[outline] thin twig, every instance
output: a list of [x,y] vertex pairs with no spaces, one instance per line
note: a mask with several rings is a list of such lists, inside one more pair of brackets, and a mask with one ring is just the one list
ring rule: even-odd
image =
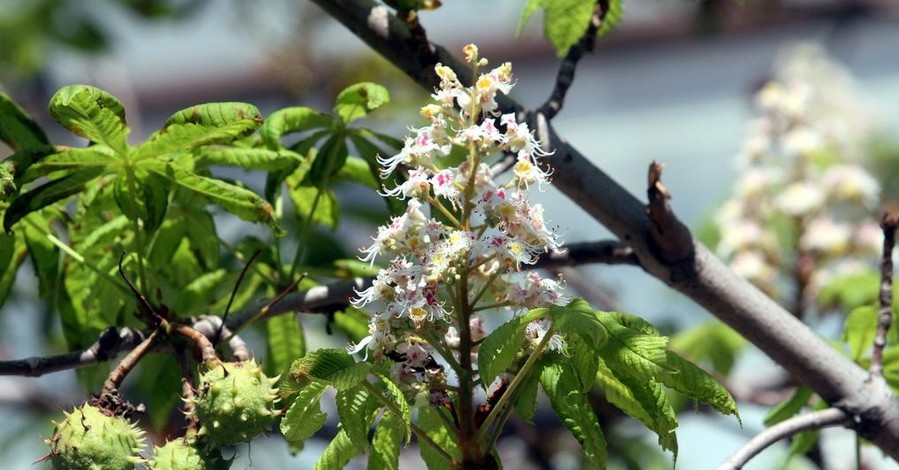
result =
[[181,324],[176,324],[171,326],[171,332],[186,338],[194,344],[200,354],[202,362],[207,365],[213,364],[219,361],[215,351],[215,347],[208,337],[189,326]]
[[578,63],[585,52],[593,52],[595,45],[597,33],[601,27],[608,9],[608,0],[598,0],[595,4],[587,29],[582,37],[571,47],[560,65],[554,88],[549,98],[537,111],[550,120],[561,110],[567,93],[573,82]]
[[721,465],[717,470],[736,470],[740,469],[755,456],[768,447],[782,439],[792,436],[804,431],[817,430],[829,427],[841,426],[850,424],[852,420],[849,414],[839,408],[827,408],[827,409],[815,411],[790,418],[766,429],[755,436]]
[[157,331],[153,331],[150,335],[119,362],[115,368],[109,375],[102,388],[101,396],[116,393],[123,380],[127,375],[137,364],[155,345],[159,335]]
[[84,367],[106,361],[114,357],[121,352],[130,350],[145,340],[145,336],[141,331],[128,327],[118,329],[110,327],[103,331],[95,342],[86,349],[63,354],[40,357],[32,357],[19,360],[0,361],[0,375],[12,375],[38,377],[50,373]]
[[631,248],[621,242],[610,240],[601,240],[589,242],[573,243],[565,245],[563,251],[557,252],[550,252],[540,257],[533,267],[546,269],[576,266],[577,265],[597,263],[615,265],[620,264],[639,265],[639,260]]
[[228,327],[224,325],[223,318],[215,315],[203,315],[191,326],[196,330],[211,340],[218,337],[223,337],[228,338],[227,344],[234,358],[239,361],[247,361],[253,359],[253,354],[245,342],[239,335],[233,334]]
[[888,331],[892,322],[892,285],[893,269],[892,254],[895,243],[896,230],[899,225],[899,211],[888,209],[883,214],[881,220],[881,226],[884,236],[881,264],[881,280],[879,298],[879,307],[878,322],[873,347],[870,374],[874,377],[883,377],[883,351],[886,345]]

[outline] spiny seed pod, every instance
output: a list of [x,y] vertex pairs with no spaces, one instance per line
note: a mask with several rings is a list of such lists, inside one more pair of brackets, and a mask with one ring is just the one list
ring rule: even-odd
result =
[[224,459],[217,450],[198,450],[194,442],[183,439],[169,441],[163,446],[154,448],[154,458],[147,464],[149,470],[226,470],[230,468],[230,461]]
[[63,422],[53,423],[56,427],[53,437],[45,441],[51,447],[50,458],[53,468],[61,470],[132,470],[135,464],[142,462],[139,453],[143,445],[144,432],[122,417],[114,416],[92,405],[86,404],[67,414]]
[[194,403],[194,413],[201,426],[198,435],[208,441],[212,446],[246,442],[271,427],[274,416],[273,404],[277,395],[274,385],[277,380],[266,376],[254,361],[222,363],[202,374]]

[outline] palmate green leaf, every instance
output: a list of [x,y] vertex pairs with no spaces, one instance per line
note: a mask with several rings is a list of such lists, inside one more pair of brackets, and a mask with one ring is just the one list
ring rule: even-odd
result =
[[538,9],[543,8],[551,1],[549,0],[527,0],[527,1],[522,10],[516,30],[516,35],[520,34],[526,24],[530,18]]
[[841,339],[848,344],[850,353],[853,361],[858,362],[870,351],[876,333],[876,329],[878,318],[878,308],[869,305],[855,308],[850,312],[846,318]]
[[568,338],[568,348],[567,352],[572,366],[581,385],[581,390],[585,393],[589,391],[595,383],[597,372],[599,365],[599,357],[594,347],[588,344],[579,337],[575,336]]
[[515,360],[522,347],[524,340],[524,333],[526,325],[523,321],[523,317],[515,317],[494,330],[491,334],[484,338],[478,350],[478,369],[483,387],[489,387],[497,376],[509,368]]
[[735,415],[739,419],[735,400],[726,388],[700,367],[669,350],[667,354],[667,364],[677,370],[673,373],[664,373],[659,376],[659,380],[668,387],[701,402],[709,405],[717,411],[725,415]]
[[[280,139],[284,136],[293,133],[301,133],[316,129],[331,129],[335,124],[332,117],[308,107],[287,107],[274,112],[266,118],[260,130],[260,134],[267,147],[271,150],[279,150],[285,148]],[[319,135],[328,135],[324,133]]]
[[108,147],[95,145],[90,147],[82,148],[63,147],[57,152],[46,156],[30,167],[20,181],[29,182],[40,176],[46,175],[54,171],[72,169],[84,167],[103,167],[121,162],[122,157]]
[[544,35],[554,47],[558,56],[564,56],[568,51],[586,32],[593,12],[594,3],[582,0],[552,0],[546,4],[544,12]]
[[80,192],[84,190],[86,184],[103,173],[103,167],[91,167],[79,170],[65,176],[58,178],[31,190],[21,194],[13,200],[4,215],[4,230],[9,231],[20,220],[27,215]]
[[596,384],[604,393],[607,400],[628,415],[636,419],[652,430],[656,427],[656,421],[644,408],[628,386],[621,382],[618,378],[601,359],[598,364]]
[[373,374],[380,379],[380,382],[387,392],[387,398],[393,401],[393,402],[401,412],[399,416],[402,420],[405,432],[405,442],[408,443],[410,441],[412,433],[411,428],[411,408],[402,391],[390,378],[378,373]]
[[197,151],[196,167],[201,168],[218,165],[239,167],[248,170],[254,170],[270,172],[277,171],[294,171],[302,162],[302,156],[290,150],[272,150],[261,148],[217,147],[205,147]]
[[329,183],[331,179],[344,165],[348,157],[348,152],[343,133],[339,132],[328,137],[319,149],[311,163],[311,167],[308,173],[309,183],[315,186],[323,187]]
[[[660,446],[664,449],[672,451],[676,460],[678,449],[678,445],[675,430],[678,424],[676,412],[662,384],[654,378],[638,379],[626,373],[609,368],[615,378],[626,387],[634,401],[636,401],[645,413],[645,415],[639,413],[633,416],[642,422],[651,430],[657,434]],[[649,420],[644,420],[644,416],[648,416]]]
[[157,157],[213,144],[228,144],[253,133],[262,123],[262,118],[258,109],[251,104],[236,102],[222,102],[196,105],[177,112],[170,117],[160,130],[151,135],[149,139],[135,149],[133,156],[135,160]]
[[532,370],[519,385],[516,393],[513,399],[513,406],[514,410],[519,417],[528,422],[532,422],[536,409],[539,378],[541,373],[541,362],[536,362]]
[[342,168],[335,174],[335,178],[349,181],[361,184],[376,190],[380,189],[379,182],[375,177],[369,165],[361,158],[349,156],[346,160]]
[[339,390],[351,388],[357,385],[366,378],[371,368],[370,363],[358,362],[343,349],[319,349],[309,353],[303,357],[296,360],[290,368],[290,375],[294,377],[299,381],[310,380],[321,382],[330,385]]
[[608,457],[605,439],[595,414],[580,386],[580,382],[570,364],[565,357],[554,353],[550,353],[540,360],[544,362],[540,377],[540,383],[550,400],[552,408],[566,427],[578,441],[582,447],[587,468],[604,468]]
[[302,326],[295,315],[282,315],[272,317],[265,321],[266,338],[269,353],[267,359],[271,372],[276,375],[283,374],[290,370],[291,364],[300,357],[304,356],[306,351],[305,336]]
[[309,438],[323,426],[327,417],[325,413],[321,411],[320,402],[322,396],[327,387],[320,383],[312,382],[302,388],[280,422],[280,430],[291,447],[298,448]]
[[[219,290],[225,280],[229,279],[229,273],[226,269],[218,268],[201,274],[185,286],[179,284],[177,295],[173,309],[181,317],[204,314],[214,310],[209,309],[215,295]],[[163,301],[166,299],[168,292],[163,291]],[[277,375],[277,372],[271,375]]]
[[344,430],[340,430],[328,445],[319,459],[313,467],[313,470],[341,470],[359,453],[356,449],[356,445],[351,441]]
[[55,232],[51,226],[49,221],[42,213],[33,213],[28,216],[28,223],[24,227],[24,239],[38,280],[39,294],[41,298],[47,301],[52,305],[59,287],[60,261],[60,253],[59,248],[51,242],[42,230],[51,233]]
[[356,444],[358,452],[364,452],[368,447],[368,433],[375,417],[376,412],[381,407],[369,389],[360,384],[351,388],[338,391],[336,395],[336,403],[341,426],[352,442]]
[[624,0],[609,0],[608,4],[609,8],[605,15],[603,22],[597,34],[598,37],[603,37],[617,27],[623,17],[624,11]]
[[789,399],[777,405],[768,412],[764,420],[765,426],[771,426],[790,418],[796,415],[808,404],[813,392],[806,386],[801,386],[797,388]]
[[5,93],[0,92],[0,140],[8,145],[13,152],[26,151],[40,151],[49,145],[49,141],[43,130],[31,117],[28,113]]
[[168,207],[171,184],[168,179],[155,173],[149,172],[139,167],[117,177],[114,184],[113,194],[118,207],[125,216],[132,220],[141,220],[143,229],[152,234],[163,223]]
[[586,344],[598,350],[605,341],[606,333],[603,325],[599,320],[598,315],[584,299],[576,298],[563,307],[554,305],[549,308],[549,312],[555,331],[565,337],[574,335],[580,336]]
[[600,356],[613,370],[625,372],[637,379],[647,379],[665,373],[676,372],[667,363],[667,337],[647,334],[628,327],[621,323],[620,316],[604,312],[598,312],[597,317],[607,332],[609,338],[599,347]]
[[370,112],[388,103],[390,98],[389,93],[385,87],[371,82],[362,82],[349,86],[338,94],[334,108],[334,113],[341,118],[344,124],[348,124],[352,121],[365,116]]
[[398,470],[399,464],[399,456],[402,445],[403,435],[403,425],[402,418],[389,411],[386,410],[376,428],[373,438],[367,466],[367,470]]
[[291,178],[288,178],[289,196],[294,208],[297,218],[304,224],[308,222],[314,225],[323,225],[333,230],[337,228],[339,221],[340,208],[336,193],[329,188],[319,188],[308,186],[291,186]]
[[51,97],[49,106],[50,114],[65,128],[71,132],[95,143],[109,147],[120,155],[125,155],[129,152],[127,138],[130,131],[126,124],[124,107],[119,100],[107,92],[95,87],[87,85],[70,85],[59,90]]
[[164,165],[160,163],[154,162],[143,165],[153,172],[167,178],[176,184],[202,197],[207,201],[214,204],[244,220],[263,223],[272,226],[277,226],[274,210],[270,204],[252,191],[237,186],[218,179],[202,176],[183,169],[175,165]]
[[461,461],[461,451],[456,440],[454,431],[448,427],[445,420],[440,417],[437,413],[445,412],[438,408],[423,407],[419,409],[418,414],[417,426],[436,444],[455,460],[453,462],[447,461],[442,454],[432,447],[431,442],[419,440],[420,453],[429,470],[453,470],[457,467],[453,463]]

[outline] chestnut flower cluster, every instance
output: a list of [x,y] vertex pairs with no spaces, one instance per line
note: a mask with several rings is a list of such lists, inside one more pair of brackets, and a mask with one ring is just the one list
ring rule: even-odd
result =
[[[352,304],[373,311],[369,327],[370,335],[349,348],[351,353],[370,353],[375,360],[394,359],[393,375],[400,385],[427,391],[424,383],[434,384],[444,380],[442,368],[434,367],[433,352],[457,356],[476,353],[476,343],[485,336],[481,313],[505,307],[517,312],[564,302],[560,280],[541,277],[536,271],[517,277],[522,265],[535,263],[539,254],[560,248],[557,236],[545,223],[542,205],[527,202],[530,188],[543,189],[550,174],[539,165],[538,159],[545,154],[526,123],[519,123],[513,114],[498,115],[496,93],[508,93],[514,84],[509,62],[478,76],[479,69],[487,64],[472,44],[463,50],[476,78],[473,86],[465,87],[450,68],[439,64],[434,68],[441,81],[433,96],[434,102],[421,108],[421,115],[429,124],[411,131],[398,155],[378,158],[384,178],[399,170],[407,174],[406,181],[393,188],[383,190],[383,195],[406,200],[406,211],[379,228],[371,246],[362,250],[364,262],[387,260],[370,287],[358,293]],[[501,184],[493,179],[487,158],[499,154],[514,155],[510,181]],[[534,337],[549,329],[549,321],[538,321],[528,331]],[[462,352],[459,339],[463,325],[472,349]],[[552,347],[564,348],[563,338],[553,338]]]
[[753,122],[738,159],[741,171],[732,195],[715,217],[721,236],[716,250],[735,271],[772,295],[784,297],[786,284],[792,284],[793,297],[802,306],[813,300],[820,288],[836,276],[845,275],[876,259],[880,249],[880,230],[872,214],[880,197],[879,183],[860,165],[864,155],[864,141],[871,131],[867,118],[857,104],[860,100],[852,94],[848,76],[815,47],[801,45],[780,69],[776,79],[766,84],[756,95],[757,118]]

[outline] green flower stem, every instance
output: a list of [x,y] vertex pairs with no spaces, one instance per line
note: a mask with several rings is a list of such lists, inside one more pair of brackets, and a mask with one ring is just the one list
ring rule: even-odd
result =
[[510,302],[501,302],[499,303],[489,304],[476,307],[474,310],[475,312],[493,309],[505,307],[512,305]]
[[[539,358],[553,336],[553,326],[550,326],[543,338],[533,351],[500,398],[490,411],[478,431],[477,436],[478,440],[482,439],[490,426],[497,418],[509,402],[519,386],[531,371],[534,365]],[[508,416],[508,413],[503,413],[504,417],[497,422],[497,426],[501,427]],[[491,441],[495,439],[491,437]]]
[[455,358],[450,350],[443,347],[442,342],[437,340],[430,332],[424,330],[419,333],[437,353],[441,355],[447,362],[450,366],[457,374],[461,368],[460,364]]
[[[394,403],[385,397],[383,393],[366,380],[364,380],[360,383],[383,405],[396,415],[402,417],[403,413]],[[454,461],[453,457],[449,454],[431,438],[427,434],[425,431],[413,423],[409,423],[412,431],[420,441],[426,442],[445,458],[450,462]]]
[[462,226],[462,225],[452,212],[443,205],[437,198],[432,196],[429,193],[427,200],[430,204],[432,208],[436,208],[443,216],[447,218],[456,229]]

